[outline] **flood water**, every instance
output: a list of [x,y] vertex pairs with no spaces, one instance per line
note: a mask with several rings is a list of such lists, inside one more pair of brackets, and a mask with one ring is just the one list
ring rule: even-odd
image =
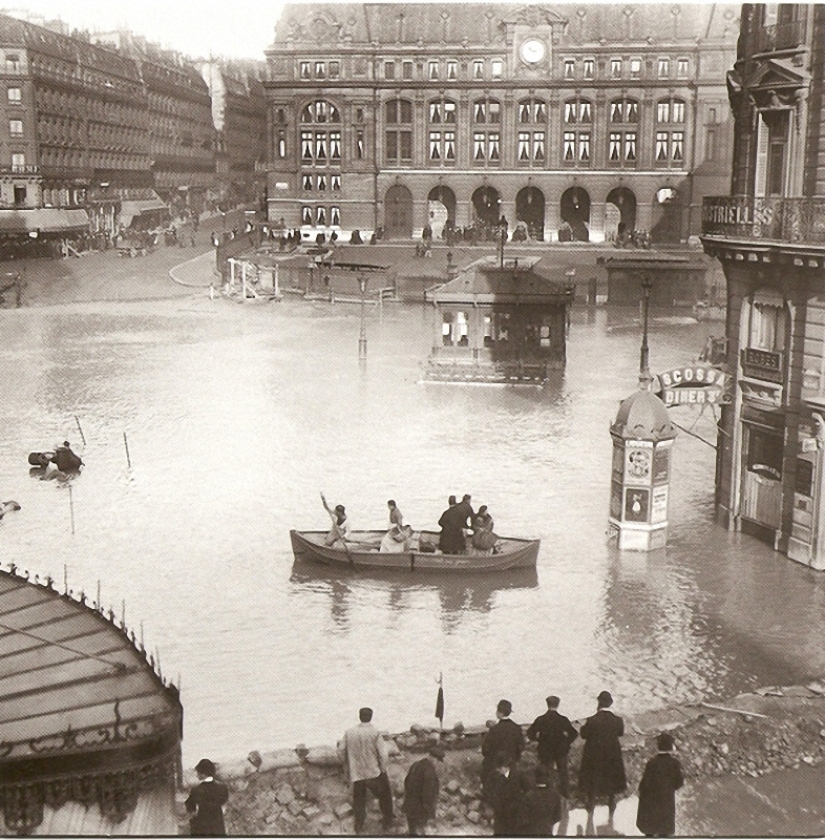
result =
[[[620,401],[637,387],[639,328],[608,329],[635,313],[574,311],[565,374],[543,390],[419,384],[420,366],[430,345],[432,310],[410,306],[367,311],[367,369],[358,366],[359,306],[296,302],[240,305],[196,297],[188,300],[1,311],[0,499],[17,498],[23,509],[0,522],[1,559],[62,583],[65,566],[70,587],[112,606],[160,657],[164,675],[181,682],[185,716],[184,761],[241,757],[253,749],[335,742],[363,705],[372,705],[378,727],[398,731],[415,722],[432,724],[438,679],[443,671],[447,723],[481,724],[501,697],[512,699],[516,721],[528,721],[544,710],[543,697],[555,692],[571,718],[593,712],[597,691],[611,689],[619,713],[730,695],[760,685],[795,681],[825,672],[825,576],[792,563],[751,538],[726,532],[712,522],[714,449],[687,433],[678,435],[673,460],[668,548],[648,555],[619,552],[606,535],[612,450],[608,429]],[[537,571],[478,579],[337,574],[292,560],[289,528],[326,529],[320,491],[333,503],[344,503],[355,528],[385,527],[389,497],[415,528],[435,525],[449,494],[472,493],[474,505],[488,504],[499,534],[542,538]],[[75,415],[87,440],[84,472],[69,486],[29,476],[26,455],[64,438],[81,443]],[[655,372],[691,361],[717,325],[655,325],[650,332],[651,366]],[[683,406],[671,415],[681,425],[715,442],[714,417]]]

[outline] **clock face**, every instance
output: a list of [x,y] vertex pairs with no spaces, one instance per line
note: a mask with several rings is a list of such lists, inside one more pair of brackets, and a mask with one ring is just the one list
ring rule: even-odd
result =
[[520,51],[520,55],[525,62],[532,64],[538,63],[544,58],[546,50],[545,44],[540,40],[534,38],[526,40],[521,44]]

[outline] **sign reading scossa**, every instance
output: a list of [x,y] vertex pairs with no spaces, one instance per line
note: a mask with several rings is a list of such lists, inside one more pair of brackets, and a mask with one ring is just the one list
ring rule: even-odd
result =
[[707,403],[720,404],[728,402],[730,398],[728,391],[729,379],[727,374],[718,368],[701,362],[678,368],[659,374],[657,378],[659,387],[658,394],[666,406],[685,404],[703,404]]

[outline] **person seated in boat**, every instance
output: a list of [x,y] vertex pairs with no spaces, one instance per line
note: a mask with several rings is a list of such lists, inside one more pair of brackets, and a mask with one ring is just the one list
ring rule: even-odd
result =
[[479,509],[473,520],[473,533],[471,542],[474,549],[481,552],[488,553],[492,552],[498,539],[497,535],[493,532],[494,522],[492,517],[489,513],[486,505],[482,505]]
[[439,543],[439,550],[446,554],[463,554],[466,550],[466,541],[464,527],[466,520],[466,512],[456,501],[456,496],[450,495],[448,502],[449,506],[442,514],[438,523],[441,528]]
[[62,444],[57,444],[52,457],[52,461],[60,472],[66,473],[78,471],[83,464],[82,459],[76,454],[71,449],[69,441],[65,440]]
[[331,519],[332,526],[325,539],[325,545],[336,548],[346,548],[346,541],[350,539],[351,535],[351,528],[343,505],[337,504],[333,510],[327,502],[322,492],[321,495],[322,502]]
[[389,529],[382,539],[379,549],[380,552],[395,553],[402,553],[408,550],[409,542],[412,530],[409,526],[404,526],[403,521],[403,516],[394,499],[387,502],[389,510]]

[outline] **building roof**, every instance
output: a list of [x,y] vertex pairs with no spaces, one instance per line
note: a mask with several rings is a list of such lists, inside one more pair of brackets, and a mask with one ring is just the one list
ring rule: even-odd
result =
[[286,3],[275,28],[275,43],[279,45],[291,38],[296,42],[323,44],[343,42],[377,45],[426,45],[442,49],[447,45],[504,45],[507,24],[531,26],[549,24],[563,31],[562,42],[569,44],[625,43],[629,42],[694,44],[699,40],[725,35],[733,40],[737,36],[740,6],[733,4],[685,3],[676,5],[662,4],[555,3],[551,5],[500,3]]
[[526,257],[505,260],[503,269],[498,258],[486,257],[472,263],[456,277],[426,294],[428,300],[444,303],[474,302],[479,303],[566,303],[572,301],[574,291],[568,287],[563,269],[556,266],[543,265],[538,257]]

